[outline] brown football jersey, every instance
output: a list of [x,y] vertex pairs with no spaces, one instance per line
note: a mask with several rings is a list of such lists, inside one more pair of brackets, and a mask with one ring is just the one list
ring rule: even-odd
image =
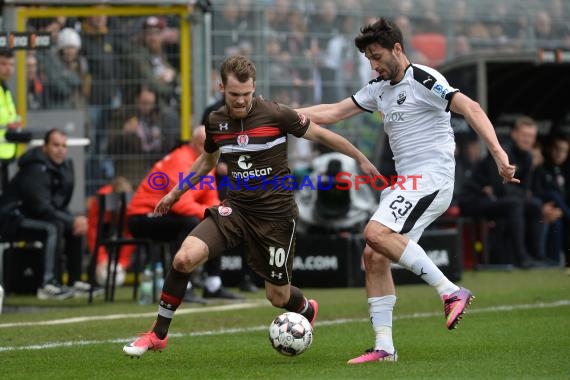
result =
[[251,213],[260,218],[272,220],[276,217],[296,217],[298,211],[293,197],[294,179],[288,166],[287,153],[287,133],[299,137],[304,136],[310,123],[308,118],[288,107],[259,97],[255,97],[250,111],[245,119],[233,119],[229,116],[225,106],[211,113],[206,124],[206,133],[205,150],[209,154],[221,149],[221,159],[228,164],[228,175],[219,182],[218,187],[227,187],[227,198],[232,206],[239,208],[241,212]]

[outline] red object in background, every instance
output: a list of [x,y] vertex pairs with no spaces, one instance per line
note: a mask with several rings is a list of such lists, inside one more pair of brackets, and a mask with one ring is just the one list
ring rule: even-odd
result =
[[[97,235],[98,215],[99,210],[96,197],[92,196],[88,202],[88,222],[87,241],[89,250],[93,255]],[[136,248],[134,245],[126,245],[121,247],[119,263],[124,269],[129,268],[132,256]],[[107,250],[103,247],[100,247],[97,260],[97,264],[107,262],[108,258]],[[113,190],[112,185],[109,184],[102,187],[98,190],[96,194],[110,194]],[[126,227],[123,233],[125,238],[131,238],[132,236]],[[105,221],[109,221],[111,216],[107,212],[105,215]]]

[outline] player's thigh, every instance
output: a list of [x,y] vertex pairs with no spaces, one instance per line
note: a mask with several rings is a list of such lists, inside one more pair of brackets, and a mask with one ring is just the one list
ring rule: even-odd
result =
[[397,189],[383,192],[381,197],[380,204],[371,219],[380,223],[395,232],[406,235],[411,239],[417,241],[426,227],[430,225],[434,220],[446,211],[450,204],[453,193],[453,184],[436,188],[429,188],[414,190],[403,190]]
[[208,216],[195,228],[191,232],[187,238],[194,237],[202,241],[208,247],[208,257],[215,257],[221,255],[226,249],[227,245],[227,241],[216,220],[212,216]]
[[247,220],[244,239],[244,250],[246,254],[246,258],[251,269],[265,280],[275,285],[280,286],[290,283],[295,245],[295,226],[296,222],[293,218],[283,221],[273,221],[257,220],[253,218]]

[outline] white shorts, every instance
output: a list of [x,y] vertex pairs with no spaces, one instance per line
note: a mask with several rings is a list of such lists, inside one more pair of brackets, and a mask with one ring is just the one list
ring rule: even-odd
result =
[[454,183],[447,181],[443,181],[436,187],[437,181],[428,181],[421,181],[416,190],[403,190],[397,187],[393,190],[389,188],[382,191],[379,205],[371,219],[378,222],[396,232],[405,235],[409,238],[417,242],[425,229],[437,218],[447,210],[452,200]]

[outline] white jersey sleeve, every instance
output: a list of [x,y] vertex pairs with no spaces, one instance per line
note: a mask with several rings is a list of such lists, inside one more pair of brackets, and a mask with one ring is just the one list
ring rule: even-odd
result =
[[[449,84],[445,77],[437,71],[431,68],[425,66],[421,66],[421,70],[415,70],[414,73],[415,78],[421,82],[429,91],[429,95],[423,96],[423,100],[433,107],[443,109],[448,112],[451,100],[452,94],[459,91],[457,89],[449,85]],[[426,79],[422,79],[424,75]]]
[[368,112],[381,111],[378,107],[377,97],[379,96],[380,92],[379,90],[381,87],[380,83],[383,82],[380,78],[376,78],[378,79],[371,80],[367,85],[360,89],[357,93],[352,96],[352,99],[357,106],[364,110]]

